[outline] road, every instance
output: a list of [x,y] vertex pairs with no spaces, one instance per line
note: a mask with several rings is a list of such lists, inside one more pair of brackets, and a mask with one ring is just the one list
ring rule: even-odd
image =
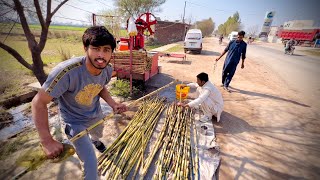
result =
[[[273,45],[260,43],[256,44],[248,45],[247,56],[244,69],[238,68],[236,74],[231,83],[233,93],[228,93],[222,90],[225,103],[224,112],[221,123],[214,123],[219,144],[221,148],[222,161],[219,175],[220,179],[317,179],[320,175],[320,142],[319,137],[320,132],[319,91],[320,87],[318,78],[320,70],[320,60],[317,58],[306,56],[297,51],[297,55],[293,56],[284,55],[281,46],[275,47],[269,47]],[[219,46],[216,39],[210,38],[206,43],[208,50],[212,50],[220,52],[224,49],[226,44]],[[213,76],[213,80],[216,84],[220,84],[221,71],[223,63],[219,61],[217,71]]]
[[[307,56],[298,51],[297,50],[293,56],[285,55],[282,47],[277,49],[272,48],[261,45],[248,45],[248,57],[258,63],[262,63],[267,66],[271,67],[273,71],[277,73],[279,77],[285,80],[291,88],[299,92],[303,101],[306,101],[306,103],[314,105],[320,108],[319,103],[320,101],[314,101],[315,99],[320,97],[320,82],[319,78],[320,74],[320,56],[319,58]],[[295,49],[299,50],[300,46]],[[250,52],[256,52],[253,54]]]

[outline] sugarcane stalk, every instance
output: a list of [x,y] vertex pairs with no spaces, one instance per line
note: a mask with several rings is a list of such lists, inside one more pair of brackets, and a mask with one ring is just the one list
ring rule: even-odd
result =
[[[105,121],[113,117],[114,114],[112,113],[111,112],[108,116],[101,120],[100,120],[91,126],[84,130],[79,133],[69,140],[72,142],[73,142],[85,135],[86,135],[90,132],[89,131],[101,124]],[[179,80],[174,80],[168,84],[152,92],[136,100],[129,104],[128,106],[131,106],[146,98],[151,96],[166,88],[170,86]]]
[[140,179],[142,180],[145,176],[146,175],[148,170],[155,155],[158,151],[160,146],[161,146],[165,133],[166,130],[169,123],[169,118],[166,118],[163,126],[159,134],[159,137],[157,139],[153,148],[153,151],[149,154],[148,158],[145,161],[144,165],[141,167],[143,167],[142,174]]
[[198,165],[199,161],[198,146],[198,138],[197,138],[198,136],[196,127],[194,118],[193,120],[193,126],[194,134],[194,138],[195,146],[194,144],[195,154],[194,169],[195,174],[194,179],[197,180],[199,179],[199,163]]
[[[108,163],[109,168],[108,173],[106,178],[116,179],[120,177],[124,179],[128,175],[132,168],[135,164],[137,157],[137,152],[141,152],[141,148],[143,152],[147,145],[147,142],[150,138],[152,134],[154,128],[160,115],[164,108],[164,106],[160,104],[163,103],[164,99],[158,100],[147,108],[139,108],[140,112],[146,113],[143,118],[139,118],[140,122],[139,128],[140,126],[140,131],[136,131],[133,135],[133,137],[127,137],[129,140],[125,145],[124,149],[119,146],[112,146],[115,147],[120,147],[117,149],[121,150],[121,153],[117,159],[118,160],[113,161],[111,167]],[[146,136],[146,141],[145,141],[141,142],[139,137],[143,136],[144,133]],[[100,159],[100,162],[104,163],[109,161],[105,159],[104,160]],[[141,128],[144,124],[147,128]],[[99,168],[104,167],[100,163]],[[107,170],[103,168],[103,172],[106,172]],[[127,132],[131,131],[130,127]],[[123,134],[123,138],[119,142],[125,137]],[[110,156],[104,156],[105,158]],[[147,113],[148,112],[154,112],[152,113]]]
[[[146,137],[142,139],[145,139],[140,147],[141,149],[140,157],[141,156],[141,154],[143,159],[143,155],[147,146],[147,143],[151,137],[153,131],[161,113],[163,111],[164,107],[161,107],[160,112],[159,110],[155,117],[151,117],[151,119],[154,119],[154,121],[150,123],[153,123],[149,125],[148,126],[147,130],[143,133],[145,136]],[[130,166],[129,167],[129,168],[125,170],[124,171],[123,175],[125,176],[123,176],[125,179],[131,170],[134,164]],[[134,155],[134,161],[137,161],[135,160],[139,157],[138,153],[135,157]],[[140,151],[135,151],[138,152]]]
[[165,158],[167,158],[166,152],[167,154],[168,150],[167,146],[168,146],[170,142],[171,134],[173,133],[173,129],[177,121],[174,119],[173,118],[176,114],[175,108],[174,104],[172,104],[167,112],[167,116],[169,123],[169,129],[168,129],[166,137],[163,139],[165,140],[161,151],[159,157],[159,159],[156,164],[157,164],[156,172],[155,173],[153,177],[153,179],[160,179],[162,176],[164,168],[163,166]]

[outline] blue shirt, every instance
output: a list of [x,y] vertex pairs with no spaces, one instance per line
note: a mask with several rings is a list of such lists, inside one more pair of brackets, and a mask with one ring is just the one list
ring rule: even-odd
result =
[[42,88],[51,96],[58,99],[61,116],[66,123],[73,124],[90,125],[103,118],[103,116],[99,100],[100,100],[99,94],[105,85],[110,81],[112,73],[112,68],[109,64],[98,76],[91,75],[87,69],[85,63],[85,57],[78,57],[60,63],[52,70]]
[[231,40],[228,45],[225,49],[224,51],[228,52],[225,62],[227,64],[237,65],[239,63],[241,55],[243,60],[244,59],[246,58],[246,50],[247,44],[243,41],[237,42],[237,40]]

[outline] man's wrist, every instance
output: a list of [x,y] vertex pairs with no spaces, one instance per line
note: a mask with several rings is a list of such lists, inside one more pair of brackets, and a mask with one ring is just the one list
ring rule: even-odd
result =
[[47,144],[49,142],[53,141],[53,137],[50,135],[45,135],[47,136],[40,137],[40,143],[43,144]]

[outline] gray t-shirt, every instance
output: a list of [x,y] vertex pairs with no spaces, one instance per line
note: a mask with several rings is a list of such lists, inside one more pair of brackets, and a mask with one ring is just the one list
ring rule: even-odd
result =
[[112,68],[109,64],[98,76],[91,75],[88,71],[85,64],[85,57],[77,57],[72,59],[59,63],[52,71],[49,75],[46,81],[43,85],[42,88],[51,96],[58,99],[61,116],[66,123],[72,124],[87,125],[85,126],[91,125],[104,117],[102,113],[101,107],[99,102],[100,96],[98,95],[105,85],[110,81],[112,73]]

